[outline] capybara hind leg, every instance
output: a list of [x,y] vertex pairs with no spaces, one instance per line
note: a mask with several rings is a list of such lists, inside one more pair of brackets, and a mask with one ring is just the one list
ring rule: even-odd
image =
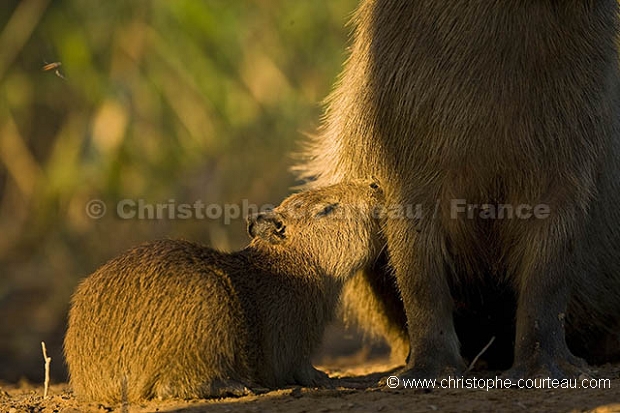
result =
[[515,357],[513,367],[507,374],[512,377],[547,377],[558,378],[577,377],[588,370],[586,363],[572,354],[568,348],[565,337],[565,320],[572,280],[576,278],[575,272],[579,270],[579,251],[572,247],[571,234],[566,231],[571,226],[555,217],[543,222],[541,220],[529,222],[533,228],[523,238],[524,242],[514,250],[522,252],[515,263],[515,281],[519,295],[518,300],[516,328]]
[[455,330],[452,316],[453,306],[447,276],[443,244],[444,238],[437,221],[428,221],[428,225],[418,233],[412,220],[395,220],[388,223],[387,235],[390,255],[407,315],[410,349],[406,367],[399,374],[404,377],[433,378],[450,374],[458,374],[464,367],[464,363],[460,355],[458,339]]

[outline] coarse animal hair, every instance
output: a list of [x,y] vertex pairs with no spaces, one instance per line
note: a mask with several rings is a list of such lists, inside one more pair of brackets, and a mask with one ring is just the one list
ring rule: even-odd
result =
[[[503,362],[514,359],[511,376],[577,376],[588,369],[572,352],[595,362],[618,357],[620,306],[620,172],[618,33],[618,5],[616,1],[552,0],[531,1],[363,0],[355,16],[352,50],[333,93],[329,97],[320,133],[306,143],[305,158],[294,169],[310,188],[374,173],[382,181],[388,204],[422,206],[420,219],[388,219],[386,230],[388,269],[358,275],[344,289],[349,318],[357,319],[369,329],[385,335],[399,349],[410,347],[403,375],[428,377],[464,370],[460,345],[474,355],[494,333],[505,336],[490,349],[503,343]],[[492,219],[455,213],[454,200],[465,200],[468,205],[524,205],[548,207],[550,214],[543,219]],[[370,301],[377,304],[377,317],[366,317]],[[481,336],[479,345],[471,346],[472,331]],[[485,330],[462,328],[483,323]],[[395,283],[385,276],[394,273]]]
[[201,398],[248,394],[254,388],[274,388],[295,384],[307,386],[329,385],[328,376],[312,367],[310,357],[321,341],[324,330],[335,312],[343,283],[360,269],[372,265],[383,243],[380,227],[383,193],[377,182],[361,179],[293,194],[272,211],[265,211],[249,217],[248,230],[253,239],[248,247],[238,252],[224,253],[188,241],[164,240],[150,242],[132,249],[110,261],[80,283],[72,298],[64,349],[72,386],[78,398],[98,402],[131,402],[153,398]]

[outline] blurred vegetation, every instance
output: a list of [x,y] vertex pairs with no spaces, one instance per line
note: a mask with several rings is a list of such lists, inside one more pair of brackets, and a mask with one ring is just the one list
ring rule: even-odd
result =
[[[115,215],[116,202],[126,198],[155,203],[241,203],[243,199],[256,204],[280,202],[295,182],[288,169],[304,132],[313,133],[320,119],[321,101],[328,93],[346,56],[347,22],[357,0],[319,1],[263,0],[250,1],[148,0],[97,2],[89,0],[3,0],[0,19],[0,380],[16,380],[22,376],[39,381],[43,375],[40,341],[46,340],[56,380],[65,379],[61,353],[68,300],[78,280],[133,244],[160,237],[184,237],[226,250],[241,248],[247,241],[242,217],[226,225],[223,219],[183,220],[122,220]],[[92,198],[104,201],[108,208],[104,219],[89,219],[85,207]],[[57,70],[42,71],[44,64],[62,62]]]

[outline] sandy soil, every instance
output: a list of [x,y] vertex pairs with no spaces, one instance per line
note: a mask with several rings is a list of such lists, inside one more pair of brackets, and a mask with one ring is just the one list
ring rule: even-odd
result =
[[[157,412],[195,413],[204,412],[382,412],[397,411],[420,412],[578,412],[620,412],[620,364],[600,366],[594,371],[597,378],[610,379],[611,388],[587,389],[495,389],[487,391],[478,389],[445,389],[423,390],[379,388],[376,383],[391,368],[387,363],[376,363],[338,368],[322,366],[334,379],[335,389],[290,388],[242,398],[229,398],[214,400],[182,400],[152,401],[145,404],[113,406],[79,403],[73,396],[67,384],[51,385],[48,398],[43,400],[43,386],[26,384],[0,386],[0,413],[60,413],[121,412],[134,413]],[[475,378],[494,378],[497,372],[477,372]]]

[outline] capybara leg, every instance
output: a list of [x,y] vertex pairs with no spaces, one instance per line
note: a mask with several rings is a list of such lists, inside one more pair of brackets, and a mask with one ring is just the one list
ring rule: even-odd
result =
[[444,240],[438,221],[429,220],[427,226],[418,233],[414,220],[390,220],[387,227],[388,245],[392,265],[394,269],[406,312],[410,345],[410,349],[406,367],[399,374],[404,377],[433,378],[450,374],[457,374],[465,367],[459,351],[459,342],[455,331],[452,314],[453,306],[447,276]]
[[569,238],[574,235],[567,232],[571,225],[560,222],[558,218],[550,218],[545,222],[540,220],[528,222],[532,228],[523,238],[524,242],[515,248],[520,254],[513,258],[514,275],[518,293],[518,301],[516,327],[515,358],[512,369],[506,374],[511,377],[545,377],[558,378],[577,377],[588,370],[586,363],[572,354],[568,348],[565,337],[565,320],[572,280],[577,276],[575,272],[580,270],[578,249],[570,246],[575,243]]

